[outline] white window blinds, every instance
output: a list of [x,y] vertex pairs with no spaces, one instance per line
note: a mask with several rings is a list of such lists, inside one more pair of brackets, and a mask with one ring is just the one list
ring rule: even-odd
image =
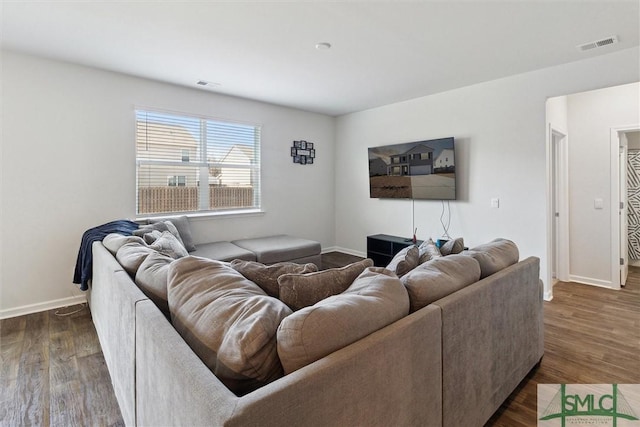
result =
[[223,122],[205,118],[181,116],[157,112],[136,110],[137,215],[163,213],[186,213],[200,211],[239,210],[260,209],[260,127],[253,125]]

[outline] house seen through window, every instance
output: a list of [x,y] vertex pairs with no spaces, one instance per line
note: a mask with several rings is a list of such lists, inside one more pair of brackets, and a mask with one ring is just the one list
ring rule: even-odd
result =
[[260,127],[255,125],[224,122],[207,118],[182,116],[157,112],[137,110],[136,115],[137,215],[229,210],[254,210],[260,208]]

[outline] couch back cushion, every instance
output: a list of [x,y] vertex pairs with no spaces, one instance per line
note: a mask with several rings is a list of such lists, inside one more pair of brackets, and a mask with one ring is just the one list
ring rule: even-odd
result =
[[490,242],[473,248],[462,253],[477,260],[480,266],[481,272],[481,279],[489,276],[505,268],[518,262],[519,258],[519,251],[515,243],[506,239],[499,238]]
[[270,265],[266,265],[258,262],[235,259],[230,263],[233,268],[245,277],[256,284],[269,295],[276,298],[279,298],[279,291],[278,278],[285,274],[304,274],[318,271],[317,265],[311,263],[305,264],[300,264],[289,262],[283,262]]
[[158,253],[152,253],[146,257],[139,267],[135,276],[135,282],[145,295],[150,298],[167,317],[169,317],[169,309],[167,291],[167,283],[169,266],[174,260],[174,258]]
[[134,278],[143,261],[151,254],[157,253],[155,250],[149,247],[144,243],[132,242],[134,243],[126,243],[119,248],[116,253],[116,259],[125,270]]
[[365,269],[343,293],[324,299],[312,306],[304,308],[285,318],[278,329],[277,336],[278,351],[285,373],[291,373],[384,327],[407,315],[409,308],[409,301],[406,290],[395,274],[387,269],[373,267]]
[[264,291],[225,263],[191,256],[174,261],[169,267],[168,284],[168,303],[174,327],[197,355],[228,388],[238,395],[243,395],[282,376],[283,370],[277,354],[276,334],[279,323],[292,312],[284,303],[267,295]]
[[414,312],[437,300],[478,281],[481,273],[479,264],[474,258],[458,254],[433,259],[422,264],[400,279],[408,291],[410,302],[410,311]]
[[314,304],[330,296],[339,294],[345,291],[366,268],[374,266],[372,259],[365,259],[340,268],[334,268],[311,273],[289,274],[283,275],[278,278],[279,292],[279,298],[293,310],[295,311]]
[[104,238],[102,242],[105,247],[115,256],[118,250],[124,245],[128,243],[137,243],[141,245],[146,245],[142,237],[136,236],[131,235],[127,236],[116,233],[111,233]]

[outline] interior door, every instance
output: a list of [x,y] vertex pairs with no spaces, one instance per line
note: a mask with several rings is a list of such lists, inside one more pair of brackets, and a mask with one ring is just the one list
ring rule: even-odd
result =
[[629,263],[628,254],[628,207],[627,182],[628,146],[625,134],[620,134],[619,161],[619,187],[620,191],[619,196],[620,204],[619,208],[620,234],[620,285],[625,286],[628,275],[628,267]]

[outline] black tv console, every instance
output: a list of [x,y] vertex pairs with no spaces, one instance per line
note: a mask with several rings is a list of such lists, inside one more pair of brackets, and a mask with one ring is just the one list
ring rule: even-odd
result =
[[[413,244],[413,239],[383,234],[378,234],[376,235],[367,236],[367,257],[372,259],[375,266],[386,267],[397,253],[404,248]],[[423,242],[419,240],[415,243],[419,245]]]

